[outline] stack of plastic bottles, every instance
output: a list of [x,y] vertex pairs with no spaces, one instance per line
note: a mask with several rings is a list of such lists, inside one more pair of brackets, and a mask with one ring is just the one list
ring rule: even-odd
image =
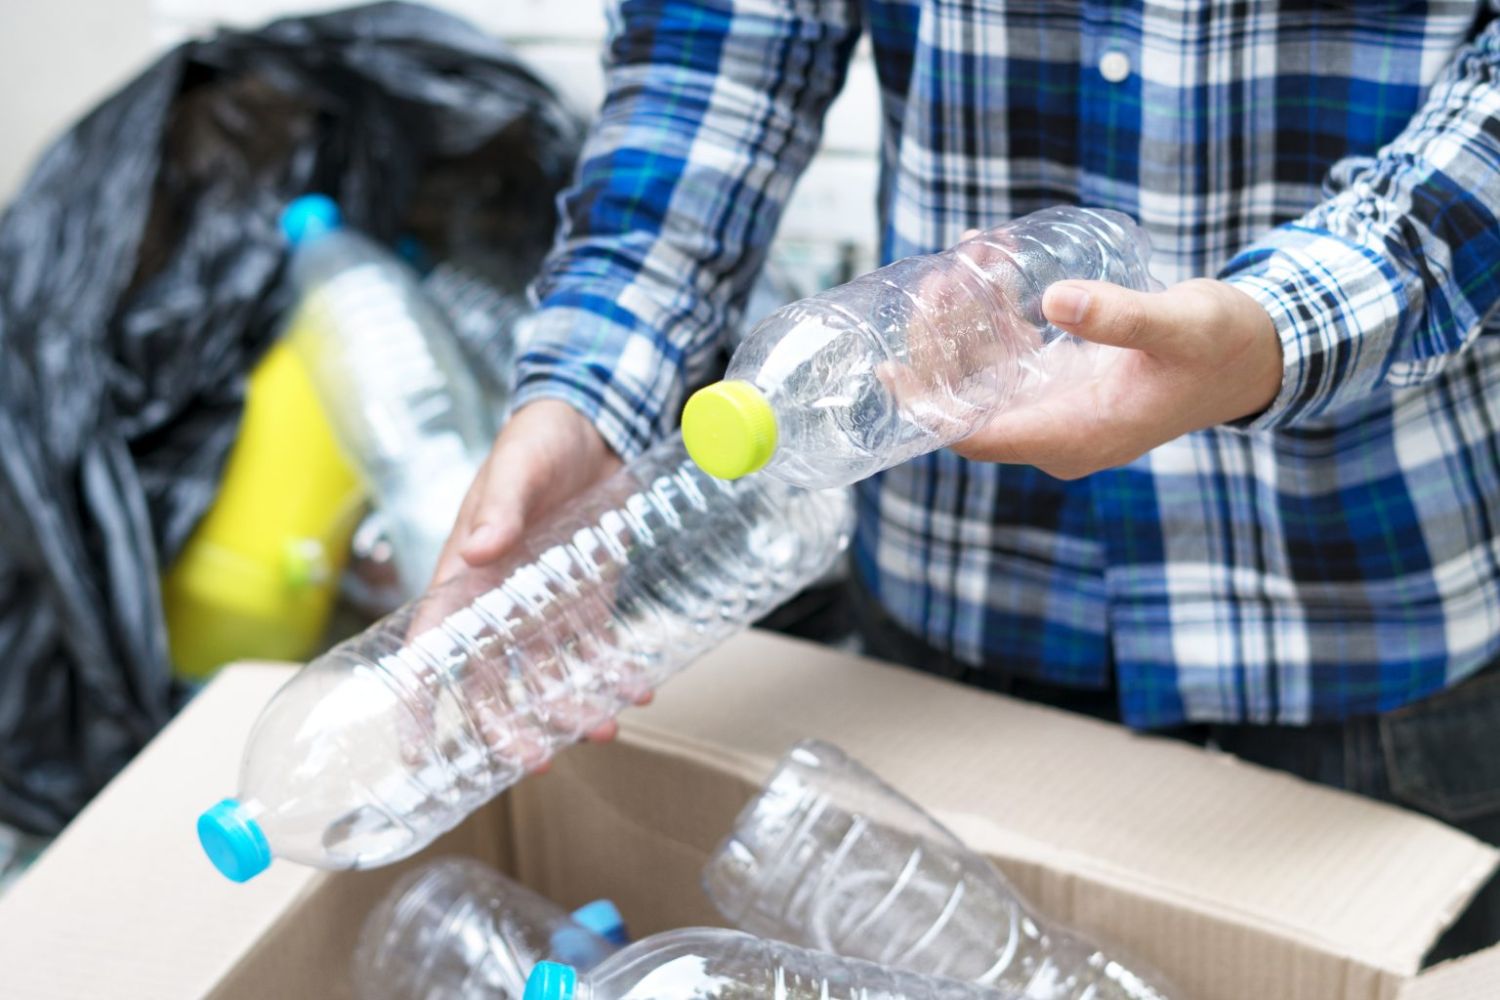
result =
[[450,1000],[522,996],[527,1000],[727,1000],[756,997],[817,1000],[1167,1000],[1159,978],[1036,914],[997,871],[912,802],[832,745],[808,740],[791,749],[711,858],[702,876],[705,893],[735,929],[692,928],[663,932],[621,949],[623,923],[612,906],[598,901],[573,916],[474,862],[443,862],[408,878],[369,918],[356,956],[355,981],[360,1000]]
[[299,299],[288,336],[292,346],[302,358],[340,444],[386,518],[404,591],[414,597],[426,586],[469,486],[494,437],[493,411],[463,354],[460,341],[442,311],[429,298],[409,265],[365,236],[344,226],[337,205],[325,196],[309,195],[292,202],[283,215],[282,228],[292,248],[291,274]]
[[567,1000],[584,997],[641,1000],[723,1000],[773,997],[797,1000],[1011,1000],[1016,994],[891,968],[724,929],[696,928],[666,932],[627,946],[621,916],[609,901],[597,900],[570,915],[551,902],[473,860],[448,859],[422,867],[402,880],[366,919],[351,967],[356,1000],[522,1000]]
[[542,962],[532,971],[523,1000],[1018,1000],[1018,994],[987,986],[919,974],[859,959],[811,950],[737,931],[713,928],[692,928],[665,932],[643,940],[615,954],[587,973],[565,964]]
[[[1041,291],[1060,278],[1097,278],[1150,288],[1144,236],[1119,214],[1057,208],[990,231],[938,256],[909,259],[771,315],[736,352],[727,381],[696,396],[685,414],[685,435],[662,443],[539,524],[498,564],[465,571],[306,666],[278,693],[259,718],[243,757],[239,794],[205,811],[197,826],[204,851],[225,876],[243,882],[277,857],[331,869],[381,866],[417,852],[481,805],[819,577],[843,551],[852,523],[847,483],[961,438],[995,414],[1093,373],[1100,351],[1060,333],[1040,316]],[[355,974],[362,996],[516,996],[534,1000],[717,1000],[772,996],[786,1000],[1161,1000],[1166,992],[1109,952],[1038,917],[991,866],[925,813],[833,747],[805,742],[791,752],[709,864],[703,884],[734,930],[683,928],[615,950],[599,907],[572,916],[482,867],[449,864],[414,875],[370,918]],[[422,536],[413,551],[445,536],[475,458],[489,441],[476,391],[461,375],[455,349],[401,267],[340,226],[327,202],[310,202],[290,214],[305,355],[332,398],[360,401],[335,413],[334,424],[385,508]]]
[[274,854],[323,868],[365,868],[393,862],[420,849],[513,783],[818,578],[841,553],[851,529],[852,511],[847,490],[806,491],[763,476],[725,483],[698,470],[677,438],[659,444],[538,526],[501,562],[462,573],[305,666],[276,695],[257,721],[244,753],[238,798],[223,801],[200,816],[198,832],[205,851],[224,875],[241,882],[267,868]]
[[988,861],[966,848],[959,839],[918,806],[831,744],[808,740],[791,749],[705,867],[703,888],[720,913],[735,926],[753,933],[921,973],[998,987],[1033,1000],[1162,1000],[1169,994],[1135,960],[1127,963],[1083,937],[1040,917]]
[[611,901],[599,899],[571,913],[474,859],[446,858],[424,865],[402,878],[366,920],[356,948],[351,970],[356,1000],[519,1000],[534,965],[543,960],[562,962],[583,970],[591,969],[628,942],[623,919]]

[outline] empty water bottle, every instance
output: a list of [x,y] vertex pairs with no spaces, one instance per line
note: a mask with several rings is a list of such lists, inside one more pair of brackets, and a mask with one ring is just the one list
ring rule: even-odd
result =
[[415,852],[509,785],[628,706],[699,656],[793,595],[826,570],[846,544],[852,513],[847,491],[804,491],[763,476],[728,484],[698,470],[676,436],[650,450],[537,526],[518,547],[494,565],[469,569],[311,663],[288,682],[260,715],[244,752],[238,800],[225,800],[199,818],[199,837],[212,862],[231,879],[248,879],[269,865],[273,854],[325,868],[363,868],[387,863]]
[[360,234],[342,226],[337,206],[329,198],[312,195],[295,200],[282,215],[282,229],[294,249],[290,270],[300,298],[288,333],[293,346],[303,358],[338,439],[387,516],[403,590],[414,597],[428,581],[470,483],[489,447],[494,427],[488,406],[443,313],[428,300],[407,264]]
[[992,865],[971,851],[935,819],[834,746],[810,740],[793,747],[706,866],[703,888],[729,922],[749,932],[927,974],[1004,987],[1033,1000],[1160,1000],[1168,993],[1090,942],[1037,916]]
[[569,915],[563,908],[473,859],[446,858],[427,864],[402,878],[365,921],[352,964],[355,997],[363,1000],[520,1000],[532,968],[543,959],[561,962],[589,970],[627,943],[622,917],[610,901],[598,900]]
[[783,307],[760,323],[734,352],[723,381],[696,392],[683,413],[683,430],[691,455],[709,473],[731,479],[764,468],[773,476],[807,488],[846,485],[911,458],[957,442],[1012,404],[1087,377],[1101,349],[1062,332],[1042,318],[1041,299],[1047,285],[1062,279],[1099,279],[1142,290],[1153,286],[1147,267],[1149,244],[1145,234],[1129,217],[1115,211],[1060,207],[1040,211],[968,239],[944,253],[906,258],[818,295]]
[[1014,994],[969,983],[934,978],[850,958],[810,951],[782,942],[765,940],[732,930],[697,928],[661,933],[626,948],[584,975],[566,965],[547,962],[537,964],[527,984],[524,1000],[797,1000],[1013,1000]]
[[504,290],[483,273],[465,266],[463,262],[448,260],[437,264],[422,279],[421,287],[426,296],[444,313],[473,370],[477,382],[489,402],[494,423],[499,424],[507,417],[514,386],[515,362],[521,351],[534,315],[525,295]]

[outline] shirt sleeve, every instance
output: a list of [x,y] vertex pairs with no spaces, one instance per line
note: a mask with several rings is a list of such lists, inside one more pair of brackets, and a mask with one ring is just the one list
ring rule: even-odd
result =
[[1234,258],[1220,276],[1256,299],[1270,314],[1280,335],[1284,358],[1283,386],[1268,410],[1242,425],[1251,429],[1283,427],[1330,412],[1381,387],[1414,386],[1433,377],[1494,318],[1500,295],[1500,27],[1493,21],[1458,56],[1432,87],[1427,102],[1402,133],[1374,157],[1350,158],[1335,164],[1328,181],[1330,197],[1300,219],[1282,227]]
[[583,151],[574,182],[560,199],[561,223],[557,241],[534,287],[540,306],[518,366],[516,406],[543,397],[562,399],[590,417],[614,451],[629,458],[674,424],[685,384],[706,374],[721,335],[743,305],[793,186],[818,144],[825,111],[841,87],[859,30],[857,3],[838,0],[626,0],[612,6],[605,62],[607,97]]

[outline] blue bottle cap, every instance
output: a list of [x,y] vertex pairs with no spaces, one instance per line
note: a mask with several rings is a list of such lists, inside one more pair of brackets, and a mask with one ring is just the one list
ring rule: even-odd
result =
[[258,824],[246,814],[240,802],[226,798],[201,814],[197,822],[197,831],[200,843],[209,859],[220,872],[232,881],[244,883],[266,869],[271,863],[272,855],[267,839]]
[[612,946],[598,935],[574,924],[568,924],[556,929],[550,937],[550,949],[552,958],[558,962],[577,968],[587,969],[597,965],[613,951]]
[[535,966],[528,979],[522,1000],[572,1000],[576,993],[577,973],[573,967],[558,963],[543,961]]
[[308,239],[339,229],[342,224],[341,212],[334,200],[320,193],[300,197],[291,202],[283,211],[280,218],[280,228],[288,243],[295,248]]
[[607,899],[599,899],[586,904],[573,912],[572,920],[601,937],[617,945],[629,944],[629,940],[623,917],[613,902]]
[[407,234],[398,238],[393,246],[394,254],[415,270],[424,275],[432,270],[432,263],[430,255],[425,245],[413,235]]

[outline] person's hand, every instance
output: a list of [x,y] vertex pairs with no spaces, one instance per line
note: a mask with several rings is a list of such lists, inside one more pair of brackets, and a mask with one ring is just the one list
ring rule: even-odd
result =
[[[433,576],[434,587],[468,566],[483,566],[501,559],[539,519],[617,470],[622,464],[587,418],[564,402],[540,399],[515,411],[499,435],[466,496]],[[589,740],[609,740],[615,736],[618,727],[612,719],[587,735]]]
[[467,566],[482,566],[499,560],[536,520],[615,471],[621,464],[588,418],[564,402],[541,399],[516,411],[503,428],[465,497],[453,528],[438,561],[432,583],[439,584]]
[[1281,385],[1283,361],[1279,337],[1270,316],[1250,296],[1223,282],[1199,278],[1160,292],[1137,292],[1105,282],[1063,280],[1046,289],[1042,309],[1049,322],[1077,337],[1109,347],[1086,378],[1022,402],[1000,413],[952,449],[974,460],[1032,465],[1058,478],[1071,479],[1126,463],[1183,434],[1256,414],[1272,403]]

